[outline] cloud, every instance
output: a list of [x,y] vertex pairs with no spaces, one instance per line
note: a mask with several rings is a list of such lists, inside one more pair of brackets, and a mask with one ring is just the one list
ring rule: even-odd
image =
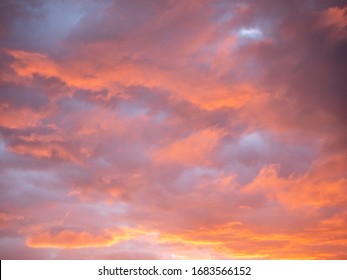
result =
[[128,238],[120,232],[107,232],[99,234],[93,234],[85,231],[77,232],[70,230],[63,230],[55,234],[48,232],[40,232],[33,236],[29,236],[26,243],[29,247],[36,248],[73,248],[96,247],[100,247],[109,246]]
[[248,192],[260,192],[264,191],[265,195],[269,196],[269,200],[279,201],[289,207],[303,207],[305,208],[309,206],[320,207],[324,207],[332,205],[336,206],[345,203],[347,198],[344,194],[344,189],[346,186],[347,182],[345,178],[341,178],[334,180],[328,180],[320,178],[311,178],[314,176],[307,175],[296,178],[294,176],[287,179],[278,177],[278,166],[273,165],[264,167],[250,185],[246,186],[243,191]]
[[224,134],[223,130],[219,129],[208,128],[197,132],[181,140],[175,142],[154,152],[154,161],[161,163],[166,163],[164,162],[181,164],[190,166],[199,165],[203,165],[208,164],[210,155],[213,150],[217,145],[219,140]]
[[0,212],[0,229],[3,228],[8,228],[11,223],[23,220],[24,218],[23,216],[13,215],[8,213]]
[[346,37],[347,15],[347,6],[343,7],[331,7],[321,13],[319,22],[319,26],[323,28],[331,28],[335,29],[333,35],[338,38],[336,39],[342,39],[340,38]]
[[0,258],[5,259],[123,259],[236,259],[345,259],[346,237],[347,132],[345,67],[346,63],[346,3],[340,0],[326,1],[223,1],[90,1],[79,2],[3,1],[1,14],[0,95]]

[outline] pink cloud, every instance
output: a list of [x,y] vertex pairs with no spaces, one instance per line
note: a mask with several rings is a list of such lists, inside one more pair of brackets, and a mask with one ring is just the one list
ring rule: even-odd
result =
[[219,129],[208,128],[198,132],[194,133],[186,138],[177,141],[173,143],[154,152],[154,161],[161,163],[174,163],[191,166],[208,165],[211,154],[217,145],[219,140],[224,134],[223,130]]
[[219,259],[346,259],[346,183],[347,151],[345,66],[346,62],[346,7],[344,1],[267,1],[170,1],[98,1],[46,3],[5,1],[1,14],[0,95],[0,258],[5,259],[73,259],[77,258],[156,259],[214,258]]

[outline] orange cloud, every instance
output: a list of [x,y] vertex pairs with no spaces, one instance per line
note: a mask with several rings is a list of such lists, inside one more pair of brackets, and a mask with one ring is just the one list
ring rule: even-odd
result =
[[60,144],[54,143],[40,143],[32,145],[30,144],[22,144],[12,145],[9,150],[20,155],[29,155],[38,158],[52,158],[56,157],[62,159],[78,163],[79,161],[78,157],[75,152],[70,151]]
[[26,245],[33,248],[50,248],[69,249],[76,248],[97,247],[101,247],[110,246],[119,242],[132,238],[122,231],[110,231],[110,230],[95,234],[85,231],[78,232],[71,230],[63,230],[55,234],[48,232],[42,232],[28,237],[26,241]]
[[13,222],[20,221],[24,219],[24,217],[19,215],[15,215],[3,212],[0,212],[0,229],[6,228]]
[[30,78],[35,74],[39,74],[48,77],[53,77],[59,75],[59,70],[56,64],[45,55],[38,53],[29,52],[18,50],[7,50],[7,53],[14,57],[15,61],[13,62],[12,67],[16,72],[19,76],[30,77]]
[[210,257],[238,259],[333,259],[340,258],[338,247],[341,247],[341,257],[343,254],[343,248],[347,248],[347,241],[345,237],[345,231],[347,227],[347,223],[344,219],[335,217],[321,222],[316,228],[308,228],[303,232],[274,233],[268,232],[262,232],[253,225],[246,225],[240,222],[232,222],[213,228],[204,228],[176,233],[162,233],[158,240],[164,243],[171,244],[178,255],[182,253],[187,246],[196,250],[206,251],[210,251]]
[[271,200],[277,201],[288,207],[305,207],[309,206],[314,207],[320,207],[332,205],[340,205],[343,203],[347,202],[347,195],[344,190],[347,188],[347,180],[344,178],[340,178],[333,180],[325,179],[323,178],[315,179],[309,174],[302,176],[292,176],[288,178],[281,178],[278,174],[279,165],[269,165],[261,169],[257,177],[248,185],[243,190],[244,193],[260,193],[262,192]]
[[334,36],[337,38],[342,38],[347,36],[347,30],[346,32],[347,22],[347,6],[343,6],[345,7],[331,7],[329,8],[325,11],[321,13],[320,14],[318,25],[320,27],[331,27],[335,29]]
[[[45,1],[5,1],[0,33],[5,49],[0,49],[0,193],[2,211],[0,215],[0,258],[51,258],[50,248],[59,248],[58,257],[117,258],[144,255],[161,258],[346,258],[347,204],[346,91],[345,83],[347,6],[320,1],[318,6],[294,1],[243,1],[242,5],[233,1],[157,1],[151,4],[140,1],[84,1]],[[66,14],[63,24],[56,18]],[[87,257],[80,248],[89,248]]]
[[172,163],[181,164],[187,166],[196,165],[194,164],[204,165],[209,164],[210,160],[209,157],[211,153],[217,145],[220,139],[225,135],[225,131],[215,128],[209,128],[202,130],[198,131],[183,139],[178,140],[175,142],[165,147],[159,149],[153,153],[153,158],[155,162],[160,163]]
[[[232,86],[219,81],[218,75],[214,76],[202,74],[192,69],[184,71],[165,70],[159,69],[153,66],[130,62],[126,63],[120,61],[110,64],[110,58],[106,55],[110,45],[98,45],[96,51],[94,46],[89,46],[83,53],[84,57],[71,59],[66,61],[55,61],[45,54],[27,52],[16,50],[7,50],[7,53],[14,57],[15,61],[11,65],[18,76],[32,78],[34,74],[40,75],[46,77],[55,77],[65,82],[68,86],[82,89],[98,91],[99,90],[109,89],[112,94],[122,95],[116,91],[117,85],[127,86],[143,86],[151,88],[160,88],[166,90],[175,94],[175,96],[188,101],[205,110],[215,110],[221,108],[239,108],[262,97],[263,93],[258,90],[250,84],[240,83]],[[101,52],[102,55],[95,57],[95,51]],[[95,71],[94,65],[99,65],[98,71]],[[112,47],[114,43],[109,43]]]
[[38,125],[41,121],[47,114],[44,112],[38,112],[27,108],[21,109],[15,109],[9,106],[9,104],[0,104],[0,125],[4,127],[12,129],[16,129],[30,127],[34,127]]

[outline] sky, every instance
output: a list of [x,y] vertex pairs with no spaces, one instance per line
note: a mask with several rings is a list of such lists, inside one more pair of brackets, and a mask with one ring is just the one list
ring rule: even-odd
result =
[[347,259],[347,1],[303,0],[215,0],[166,1],[152,0],[109,1],[105,0],[18,1],[2,0],[0,4],[0,259]]

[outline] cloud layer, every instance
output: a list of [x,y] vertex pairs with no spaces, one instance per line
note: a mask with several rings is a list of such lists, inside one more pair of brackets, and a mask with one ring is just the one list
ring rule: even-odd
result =
[[276,1],[270,0],[248,1],[42,1],[2,1],[0,29],[0,259],[318,259],[347,259],[347,127],[346,123],[347,85],[345,77],[347,37],[347,7],[344,1]]

